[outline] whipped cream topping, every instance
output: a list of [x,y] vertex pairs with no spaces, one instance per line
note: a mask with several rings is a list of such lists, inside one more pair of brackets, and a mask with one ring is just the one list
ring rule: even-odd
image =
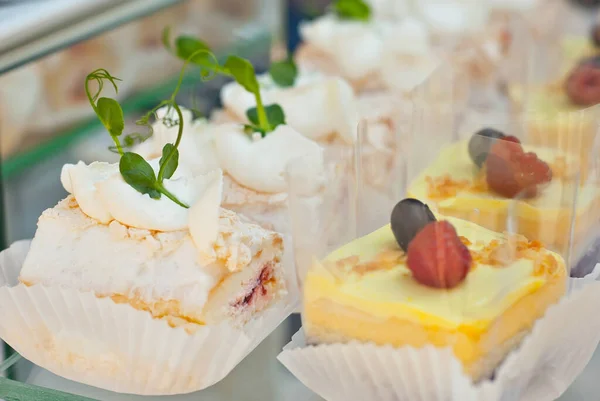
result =
[[[356,99],[352,87],[343,79],[336,77],[327,77],[321,74],[300,71],[293,87],[280,87],[274,83],[269,74],[265,74],[258,77],[261,88],[261,94],[265,105],[277,103],[284,109],[287,125],[311,139],[318,140],[329,136],[335,133],[348,143],[352,143],[356,137],[358,122],[358,111]],[[234,81],[224,86],[221,92],[222,101],[226,109],[236,115],[238,119],[246,120],[246,110],[256,106],[255,97]]]
[[[76,165],[68,164],[64,166],[61,175],[61,181],[65,189],[74,196],[81,210],[88,216],[104,224],[116,221],[128,227],[165,232],[177,231],[189,229],[197,246],[201,250],[209,245],[217,236],[216,222],[221,202],[222,174],[221,169],[205,174],[193,174],[183,166],[179,166],[174,175],[163,182],[165,188],[191,208],[187,209],[178,205],[163,195],[158,199],[152,199],[149,195],[140,193],[126,183],[120,174],[118,164],[95,162],[89,165],[79,161]],[[159,159],[148,161],[157,175],[159,168]]]
[[368,3],[371,9],[373,18],[378,19],[384,19],[397,20],[404,17],[408,15],[410,11],[410,5],[408,0],[367,0],[366,3]]
[[409,17],[394,27],[394,34],[385,40],[386,51],[382,57],[381,66],[381,76],[387,87],[404,92],[410,91],[425,80],[439,64],[440,60],[434,52],[430,44],[431,38],[427,26],[421,21],[413,17]]
[[[209,122],[205,119],[193,119],[193,114],[190,110],[180,107],[182,112],[184,123],[184,129],[179,149],[179,162],[195,172],[203,173],[218,168],[219,164],[215,155],[213,141]],[[150,138],[132,150],[147,159],[158,158],[162,155],[162,150],[165,144],[175,142],[178,134],[178,116],[174,109],[168,110],[168,107],[164,107],[156,111],[158,120],[152,124],[153,134]],[[162,123],[165,118],[171,123]]]
[[489,19],[490,10],[488,2],[477,0],[430,0],[415,2],[421,18],[435,31],[454,34],[471,32],[480,30],[486,25]]
[[[366,78],[375,74],[385,73],[384,81],[390,81],[393,87],[402,90],[409,90],[421,81],[421,77],[425,76],[430,72],[431,66],[437,63],[430,41],[429,31],[426,25],[418,19],[411,17],[404,18],[398,21],[384,20],[375,20],[366,22],[341,20],[329,14],[312,22],[301,25],[301,32],[305,41],[311,45],[326,53],[335,60],[343,75],[353,80]],[[415,78],[418,82],[411,84]],[[391,79],[394,74],[396,78]],[[391,73],[396,70],[395,74]]]
[[318,165],[322,162],[322,147],[315,142],[305,137],[287,125],[281,125],[263,138],[250,137],[245,133],[242,125],[231,123],[215,127],[214,132],[216,150],[223,169],[226,172],[242,185],[260,192],[275,193],[287,191],[287,184],[285,179],[286,167],[293,160],[304,156]]
[[384,39],[393,31],[394,23],[386,21],[369,22],[342,20],[332,15],[326,15],[313,21],[304,23],[299,28],[304,41],[333,57],[344,75],[353,80],[360,79],[377,72],[379,64],[384,51]]
[[499,10],[506,11],[526,11],[531,10],[535,8],[540,5],[540,0],[490,0],[489,2],[492,8]]

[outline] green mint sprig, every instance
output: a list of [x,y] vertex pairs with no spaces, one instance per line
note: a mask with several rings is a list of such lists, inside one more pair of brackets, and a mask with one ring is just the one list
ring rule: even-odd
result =
[[298,73],[298,69],[292,58],[277,62],[273,62],[270,67],[269,72],[271,77],[276,84],[281,87],[291,87],[295,84]]
[[249,116],[250,124],[244,125],[247,133],[259,132],[263,137],[272,131],[280,125],[285,124],[285,116],[282,108],[278,105],[264,105],[254,67],[248,60],[234,55],[228,56],[222,66],[206,43],[200,40],[187,36],[181,36],[176,39],[173,47],[170,38],[170,31],[167,27],[163,32],[163,41],[167,49],[173,54],[187,63],[192,63],[200,67],[201,79],[208,80],[218,75],[231,77],[248,92],[254,95],[256,107],[247,111],[253,118]]
[[346,20],[368,21],[371,17],[372,10],[370,6],[365,1],[361,0],[335,0],[332,6],[332,11],[336,14],[338,18]]
[[[98,69],[87,75],[85,82],[86,95],[95,113],[114,141],[116,150],[121,157],[119,163],[119,170],[125,182],[142,194],[147,194],[153,199],[160,199],[164,195],[178,205],[185,208],[190,208],[164,187],[164,180],[171,178],[177,169],[179,161],[179,153],[178,148],[182,139],[184,124],[182,112],[175,99],[182,83],[185,65],[178,83],[170,99],[162,102],[142,117],[138,123],[147,124],[150,116],[154,114],[160,107],[168,106],[167,117],[173,109],[178,114],[178,131],[177,138],[174,144],[168,143],[163,147],[162,156],[159,162],[159,171],[157,176],[151,165],[138,153],[124,151],[120,139],[124,129],[124,118],[121,106],[114,98],[100,97],[105,81],[110,83],[118,94],[118,88],[117,81],[121,80],[113,76],[106,69]],[[93,81],[97,82],[98,90],[92,95],[88,84]],[[127,136],[125,143],[129,145],[134,136]]]

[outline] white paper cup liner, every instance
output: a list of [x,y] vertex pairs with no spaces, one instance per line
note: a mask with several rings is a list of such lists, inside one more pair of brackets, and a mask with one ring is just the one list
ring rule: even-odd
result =
[[[168,395],[194,392],[210,386],[221,380],[241,361],[297,307],[298,295],[293,274],[288,275],[288,295],[240,329],[227,322],[212,326],[203,326],[195,334],[189,334],[182,328],[171,328],[165,321],[153,319],[148,313],[139,311],[125,304],[117,304],[108,298],[98,298],[92,293],[39,285],[28,287],[18,283],[18,276],[30,245],[30,241],[20,241],[0,254],[0,337],[30,361],[60,376],[89,385],[117,392],[144,395]],[[286,268],[292,264],[285,261]]]
[[512,352],[497,371],[494,379],[473,384],[471,379],[463,373],[462,367],[449,348],[437,348],[430,346],[418,349],[412,347],[396,348],[355,342],[346,344],[307,346],[302,331],[297,332],[278,358],[299,380],[328,401],[368,400],[411,401],[551,401],[559,397],[583,370],[591,358],[600,340],[600,282],[595,281],[600,274],[600,263],[591,274],[581,279],[569,279],[569,294],[557,304],[549,308],[544,318],[540,319],[518,349]]

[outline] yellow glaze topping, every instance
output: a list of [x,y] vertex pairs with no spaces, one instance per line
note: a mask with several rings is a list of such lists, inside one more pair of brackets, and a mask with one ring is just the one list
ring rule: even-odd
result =
[[[395,318],[417,322],[422,325],[438,327],[448,330],[458,330],[475,335],[483,331],[508,308],[520,299],[542,287],[550,277],[565,269],[564,261],[557,255],[538,246],[528,252],[512,253],[513,261],[500,266],[482,263],[481,253],[490,248],[490,244],[506,245],[506,237],[469,222],[454,218],[445,218],[453,225],[474,256],[475,261],[465,281],[453,289],[449,290],[430,288],[416,282],[406,265],[389,225],[344,246],[331,254],[323,261],[315,264],[308,274],[305,290],[305,302],[309,304],[325,297],[336,303],[367,313],[375,319]],[[388,255],[381,264],[381,269],[360,269],[383,255]],[[390,264],[392,251],[398,253],[396,260]],[[528,242],[521,237],[520,241]]]

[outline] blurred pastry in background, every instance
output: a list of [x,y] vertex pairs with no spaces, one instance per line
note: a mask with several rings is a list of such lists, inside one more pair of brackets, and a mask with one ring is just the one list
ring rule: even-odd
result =
[[[577,154],[551,146],[521,144],[519,139],[491,128],[485,128],[475,133],[468,141],[460,141],[443,148],[434,161],[428,165],[408,187],[408,195],[431,205],[442,214],[472,221],[497,232],[514,231],[532,240],[539,240],[545,245],[562,253],[571,245],[576,256],[582,255],[593,239],[590,235],[600,217],[600,190],[594,185],[587,185],[585,181],[580,182],[578,174],[583,172],[588,166],[582,164]],[[574,220],[574,238],[563,235],[571,229]],[[507,227],[509,215],[515,220]]]
[[35,116],[40,98],[43,90],[42,85],[41,71],[36,64],[29,64],[16,69],[0,76],[0,155],[3,157],[11,156],[19,149],[19,145],[24,141],[32,122],[36,120]]
[[122,98],[129,94],[133,86],[131,77],[135,77],[135,67],[127,60],[133,56],[133,38],[130,34],[130,26],[125,26],[92,39],[77,44],[65,50],[49,56],[39,61],[39,67],[42,72],[44,90],[40,107],[40,116],[34,123],[35,132],[44,135],[52,133],[57,129],[66,127],[91,115],[92,111],[89,106],[89,102],[85,92],[83,84],[88,73],[100,66],[113,72],[115,76],[121,79],[123,83],[119,88],[118,98]]
[[[600,25],[596,24],[588,32],[587,36],[562,36],[559,41],[549,43],[531,42],[530,59],[518,64],[529,73],[520,81],[511,82],[507,85],[508,93],[513,109],[529,116],[528,127],[528,139],[535,143],[543,144],[548,143],[559,145],[562,149],[580,152],[580,157],[586,161],[593,146],[596,132],[594,120],[598,114],[593,107],[600,103]],[[587,109],[584,113],[572,113]]]
[[401,21],[375,20],[369,15],[361,19],[344,18],[331,13],[312,21],[303,23],[300,28],[301,35],[304,42],[297,51],[295,58],[300,67],[309,70],[317,70],[327,74],[340,76],[349,81],[357,91],[389,89],[397,89],[406,92],[419,84],[436,65],[437,59],[431,45],[426,27],[418,20],[411,18]]
[[[385,184],[394,159],[395,152],[399,151],[398,122],[410,108],[408,98],[395,91],[374,91],[357,94],[348,82],[341,78],[299,68],[290,61],[283,63],[291,68],[297,68],[297,74],[294,79],[287,83],[278,82],[270,73],[259,76],[259,83],[265,104],[278,103],[284,110],[287,124],[301,134],[329,150],[350,151],[356,142],[360,141],[363,154],[363,165],[371,185]],[[221,98],[224,109],[213,114],[212,122],[225,121],[248,123],[247,111],[256,106],[255,98],[239,84],[233,82],[224,86],[221,92]],[[364,128],[359,139],[359,122],[364,122]],[[274,63],[274,69],[282,63]]]
[[512,23],[520,21],[524,23],[535,37],[540,39],[543,38],[549,39],[554,37],[558,32],[557,25],[562,27],[567,24],[566,15],[569,11],[568,2],[563,0],[491,0],[489,3],[491,14],[491,18],[494,23],[499,23],[504,24],[509,28]]
[[[283,108],[288,125],[305,136],[313,140],[328,142],[339,140],[352,143],[355,139],[359,112],[356,97],[352,88],[345,80],[335,77],[329,77],[317,72],[308,72],[300,69],[292,80],[283,84],[276,82],[270,74],[263,74],[258,77],[262,98],[266,105],[277,103]],[[225,85],[221,91],[221,99],[225,112],[229,114],[232,120],[244,123],[248,123],[247,110],[256,107],[256,101],[253,95],[236,82],[232,82]]]
[[134,46],[131,51],[136,55],[127,60],[135,65],[136,74],[135,79],[135,88],[144,88],[162,81],[172,76],[179,70],[180,66],[173,58],[164,47],[162,36],[162,27],[175,27],[181,31],[186,31],[191,25],[190,10],[192,1],[188,1],[150,15],[136,22],[129,33],[135,37]]

